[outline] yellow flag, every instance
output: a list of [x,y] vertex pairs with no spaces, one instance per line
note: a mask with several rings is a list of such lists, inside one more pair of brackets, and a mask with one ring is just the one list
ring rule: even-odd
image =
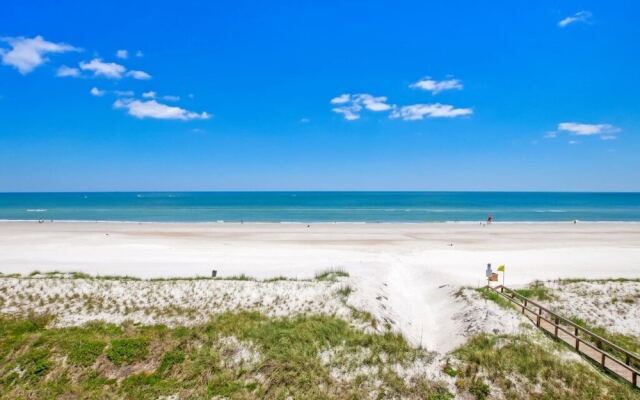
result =
[[500,272],[504,272],[505,270],[505,265],[503,264],[499,266],[498,265],[497,271]]

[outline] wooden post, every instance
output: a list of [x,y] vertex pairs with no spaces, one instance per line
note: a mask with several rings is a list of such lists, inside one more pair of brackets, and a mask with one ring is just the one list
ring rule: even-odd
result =
[[625,360],[626,365],[630,365],[630,356],[627,352]]
[[574,333],[576,337],[576,342],[575,347],[576,351],[579,351],[579,347],[580,339],[578,338],[579,334],[579,329],[576,327],[574,327]]
[[601,361],[603,368],[605,365],[605,355],[606,354],[602,353],[601,357]]
[[636,372],[632,372],[632,382],[634,387],[636,387],[638,383],[637,381],[638,375]]
[[559,317],[557,316],[555,316],[555,328],[554,333],[557,338],[558,335],[558,331]]

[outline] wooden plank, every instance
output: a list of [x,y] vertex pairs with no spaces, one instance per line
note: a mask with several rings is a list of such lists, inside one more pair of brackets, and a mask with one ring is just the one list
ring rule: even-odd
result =
[[[589,358],[611,372],[619,376],[637,388],[639,384],[638,379],[639,372],[630,365],[630,360],[639,360],[636,356],[603,338],[550,311],[507,288],[501,286],[500,291],[490,288],[520,308],[524,316],[531,320],[536,326],[569,345],[577,351]],[[602,350],[602,342],[621,352],[625,355],[625,360],[621,361],[617,357]],[[569,325],[573,332],[562,326],[560,322],[565,322]],[[514,294],[525,299],[522,303],[518,302]],[[581,331],[587,334],[587,337],[578,337]],[[589,342],[588,336],[596,340],[596,344]],[[531,304],[539,308],[536,310],[530,309]],[[551,320],[543,315],[543,311],[550,316]]]
[[[522,300],[527,304],[531,304],[550,315],[556,317],[562,322],[588,334],[602,343],[604,343],[618,351],[624,354],[631,359],[635,360],[640,366],[640,356],[636,355],[600,336],[593,332],[579,326],[573,322],[561,316],[537,303],[504,286],[500,286],[500,294],[505,295],[504,291],[511,297],[511,301],[520,306],[522,306],[522,304],[515,301],[515,298]],[[493,289],[497,292],[499,291]]]

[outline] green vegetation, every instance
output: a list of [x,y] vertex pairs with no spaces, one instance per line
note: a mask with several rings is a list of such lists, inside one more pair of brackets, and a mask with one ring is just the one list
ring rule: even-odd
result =
[[144,359],[148,354],[148,348],[149,344],[147,339],[143,338],[123,338],[121,339],[114,339],[111,343],[111,345],[107,352],[107,358],[112,361],[115,365],[130,364]]
[[[54,271],[43,273],[39,271],[34,271],[26,276],[19,274],[4,274],[0,272],[0,277],[7,278],[39,279],[48,278],[85,279],[128,281],[141,281],[146,279],[131,276],[109,275],[90,275],[86,273],[78,272],[66,272]],[[218,280],[251,281],[273,282],[282,281],[309,281],[312,279],[302,279],[279,276],[259,280],[243,273],[238,275],[213,277],[205,276],[181,277],[157,278],[151,278],[147,280],[154,282],[175,281],[206,280]],[[349,273],[339,268],[332,268],[315,274],[313,280],[322,281],[335,281],[341,277],[348,277]]]
[[102,353],[106,345],[106,342],[102,340],[95,340],[78,337],[77,341],[68,343],[67,353],[69,362],[76,365],[85,367],[93,365],[96,360]]
[[[191,327],[138,326],[125,323],[122,327],[98,322],[72,328],[46,328],[51,319],[36,316],[24,318],[0,317],[0,399],[115,398],[155,399],[160,396],[176,395],[180,398],[211,398],[217,396],[233,399],[352,399],[368,397],[374,391],[380,398],[451,399],[452,395],[440,384],[421,378],[405,381],[396,372],[392,365],[407,365],[421,357],[428,357],[427,353],[413,348],[399,335],[392,333],[370,334],[354,328],[344,320],[329,316],[303,316],[287,318],[270,318],[255,312],[224,313],[214,317],[207,324]],[[352,368],[353,380],[348,383],[334,378],[331,373],[334,363],[326,363],[321,355],[328,351],[339,352]],[[233,348],[229,343],[244,346],[242,351]]]
[[314,279],[318,281],[334,281],[341,277],[347,277],[350,275],[342,269],[338,268],[332,268],[316,273]]
[[553,296],[551,293],[550,289],[545,286],[543,282],[536,281],[525,288],[514,290],[519,294],[530,299],[544,301],[549,300],[553,300]]
[[338,289],[337,293],[341,296],[345,298],[349,296],[354,290],[351,286],[347,285],[346,285]]
[[[636,354],[640,354],[640,338],[635,336],[618,333],[610,332],[604,328],[590,325],[585,321],[574,316],[571,321],[580,326],[591,331],[605,339],[628,351]],[[612,347],[602,343],[602,349],[612,354],[617,356],[623,360],[625,359],[625,355]],[[597,344],[597,339],[593,338],[592,343]],[[640,368],[640,364],[635,366]]]
[[476,289],[481,296],[483,298],[494,302],[501,307],[506,308],[512,308],[512,303],[493,290],[485,287]]
[[473,338],[454,352],[463,365],[457,372],[456,384],[460,389],[469,391],[479,399],[489,398],[489,388],[498,388],[509,399],[599,399],[603,400],[614,399],[640,399],[640,392],[633,389],[628,385],[608,376],[585,364],[564,360],[556,355],[561,344],[550,342],[550,346],[543,346],[531,336],[489,335],[484,334]]

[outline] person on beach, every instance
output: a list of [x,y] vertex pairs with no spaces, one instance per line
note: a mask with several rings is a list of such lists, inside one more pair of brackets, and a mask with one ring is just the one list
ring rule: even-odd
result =
[[492,214],[489,214],[487,218],[487,224],[491,224],[493,220],[493,218]]

